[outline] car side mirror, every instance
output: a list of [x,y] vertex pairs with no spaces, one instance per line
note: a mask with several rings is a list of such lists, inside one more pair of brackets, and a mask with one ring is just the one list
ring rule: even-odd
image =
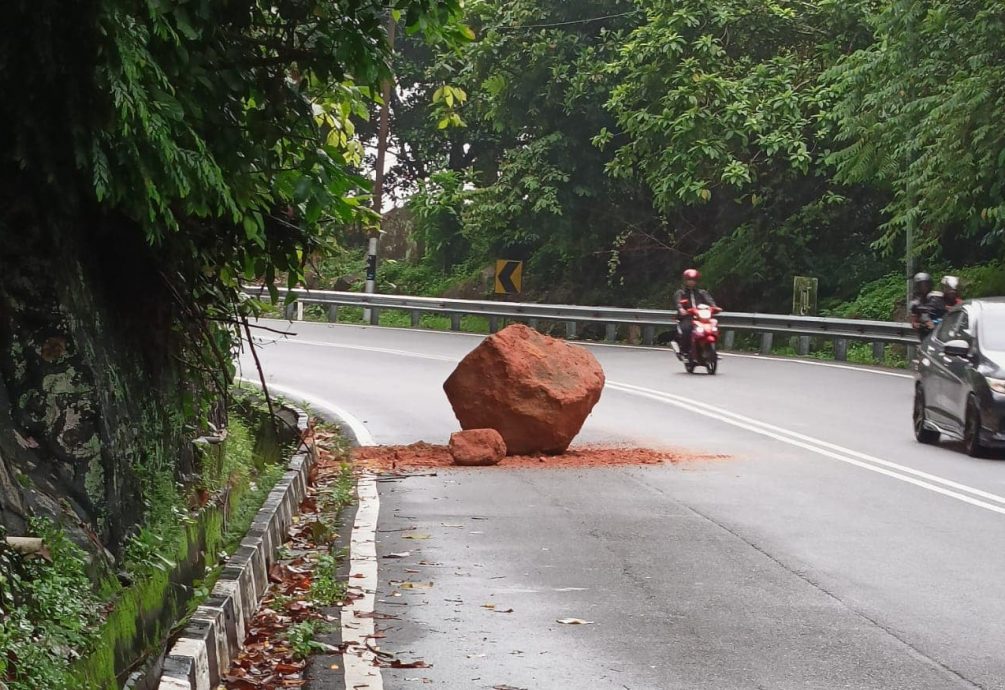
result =
[[970,354],[970,345],[967,341],[959,339],[948,341],[944,346],[942,351],[949,356],[964,358],[969,358]]

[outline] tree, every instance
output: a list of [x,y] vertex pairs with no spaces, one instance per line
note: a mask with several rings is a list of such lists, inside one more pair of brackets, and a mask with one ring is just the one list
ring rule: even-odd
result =
[[841,60],[825,74],[835,103],[832,118],[838,143],[829,159],[841,181],[866,183],[892,189],[893,199],[885,208],[889,217],[881,245],[889,249],[910,223],[918,230],[917,251],[932,253],[943,244],[1001,245],[1005,223],[1005,132],[1002,114],[1005,103],[1005,52],[1000,39],[1005,26],[1005,16],[1000,3],[976,0],[957,1],[883,2],[869,22],[876,38],[871,43]]
[[[468,32],[459,22],[460,0],[288,0],[256,2],[94,0],[71,5],[17,0],[4,8],[6,31],[0,39],[0,116],[6,135],[0,144],[0,230],[4,271],[0,278],[0,410],[8,422],[0,426],[0,480],[0,520],[23,529],[25,505],[11,476],[39,467],[40,489],[71,498],[79,522],[93,525],[109,547],[118,550],[156,482],[174,489],[182,446],[227,396],[241,321],[258,308],[239,293],[241,280],[299,282],[306,258],[330,242],[344,224],[366,221],[367,182],[359,175],[362,147],[354,135],[354,122],[366,115],[377,84],[388,74],[385,24],[390,11],[413,33],[434,42],[464,41]],[[58,370],[64,389],[53,390],[50,377]]]
[[600,131],[594,143],[616,151],[607,168],[614,177],[642,180],[651,191],[656,205],[669,218],[667,242],[708,264],[707,276],[729,303],[747,308],[778,309],[787,302],[793,273],[820,275],[831,290],[847,292],[882,263],[869,255],[850,265],[845,258],[874,239],[879,210],[872,189],[834,184],[823,160],[829,141],[823,120],[831,104],[819,76],[843,51],[868,39],[861,6],[827,2],[769,2],[764,0],[686,1],[641,0],[637,3],[646,20],[628,34],[607,68],[617,77],[606,106],[617,120],[617,129]]

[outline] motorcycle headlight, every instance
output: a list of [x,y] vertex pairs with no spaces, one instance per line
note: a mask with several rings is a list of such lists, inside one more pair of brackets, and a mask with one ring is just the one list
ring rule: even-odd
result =
[[986,377],[988,384],[992,391],[1001,394],[1005,394],[1005,379],[1002,379],[990,377]]

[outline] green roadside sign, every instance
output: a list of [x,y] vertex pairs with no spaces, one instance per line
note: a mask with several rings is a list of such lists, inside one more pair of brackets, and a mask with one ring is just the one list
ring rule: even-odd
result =
[[795,276],[793,287],[793,301],[792,314],[803,316],[811,316],[817,314],[817,301],[818,279],[813,277]]

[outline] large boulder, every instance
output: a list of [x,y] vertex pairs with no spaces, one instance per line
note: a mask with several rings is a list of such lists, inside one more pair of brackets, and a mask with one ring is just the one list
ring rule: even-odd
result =
[[497,430],[504,439],[509,455],[537,453],[557,454],[564,451],[573,440],[601,395],[605,380],[604,372],[596,358],[584,348],[551,338],[523,325],[510,326],[485,340],[462,360],[444,384],[444,390],[463,429],[491,428]]
[[474,429],[457,432],[451,435],[449,443],[449,450],[455,464],[463,466],[485,466],[498,464],[507,454],[507,447],[501,435],[495,429]]

